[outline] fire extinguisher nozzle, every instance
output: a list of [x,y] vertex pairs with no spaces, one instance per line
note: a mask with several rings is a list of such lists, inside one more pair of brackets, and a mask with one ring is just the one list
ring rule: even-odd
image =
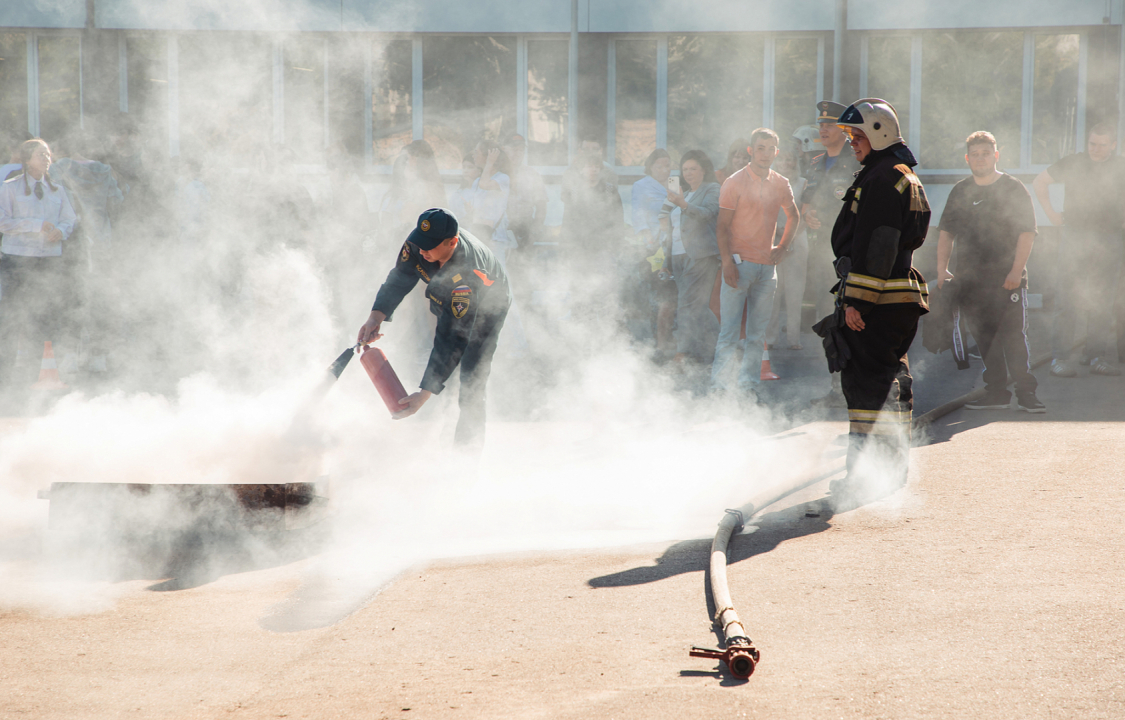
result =
[[338,357],[329,367],[328,371],[334,378],[338,379],[354,355],[354,348],[349,348],[342,353]]

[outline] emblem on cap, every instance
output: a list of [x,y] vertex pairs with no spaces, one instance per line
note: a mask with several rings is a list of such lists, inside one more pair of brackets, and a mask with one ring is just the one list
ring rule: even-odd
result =
[[423,232],[427,232],[430,230],[431,224],[429,220],[423,219],[420,223],[420,228]]

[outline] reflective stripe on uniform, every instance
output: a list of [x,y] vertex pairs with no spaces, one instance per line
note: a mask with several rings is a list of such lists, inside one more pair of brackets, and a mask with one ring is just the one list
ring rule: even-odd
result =
[[849,409],[849,432],[857,434],[899,434],[905,431],[908,432],[912,421],[912,411],[896,411],[885,409],[877,411]]
[[924,282],[920,282],[913,277],[885,280],[875,277],[852,273],[847,276],[844,291],[844,297],[877,304],[914,303],[928,307],[928,285]]

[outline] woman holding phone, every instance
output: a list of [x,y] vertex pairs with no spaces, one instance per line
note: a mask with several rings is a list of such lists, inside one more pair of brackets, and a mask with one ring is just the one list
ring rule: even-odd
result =
[[713,162],[703,150],[690,150],[681,157],[680,178],[686,186],[681,189],[678,183],[669,185],[659,219],[670,240],[665,268],[674,278],[677,291],[675,334],[677,362],[694,362],[704,371],[703,376],[708,378],[718,333],[718,321],[708,307],[713,284],[721,265],[716,236],[716,225],[719,207],[720,186],[715,180]]

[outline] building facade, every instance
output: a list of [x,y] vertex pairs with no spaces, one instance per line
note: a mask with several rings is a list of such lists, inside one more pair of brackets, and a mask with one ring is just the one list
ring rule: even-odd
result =
[[583,139],[597,139],[622,177],[637,176],[645,156],[655,147],[667,147],[674,157],[695,146],[706,150],[720,166],[731,141],[764,124],[785,135],[814,121],[816,100],[879,96],[893,102],[928,183],[964,175],[963,140],[972,130],[989,129],[1000,139],[1003,169],[1026,178],[1082,145],[1086,129],[1099,122],[1121,122],[1123,0],[1012,0],[923,2],[919,0],[704,0],[687,4],[661,0],[526,0],[520,3],[466,3],[447,0],[263,0],[235,3],[223,0],[15,0],[0,5],[0,134],[60,139],[76,128],[100,132],[129,123],[151,147],[169,155],[223,153],[237,158],[264,144],[283,147],[294,164],[311,171],[324,166],[326,154],[337,149],[361,160],[371,176],[386,175],[401,146],[420,137],[432,142],[443,171],[457,173],[466,147],[482,134],[499,138],[518,131],[529,140],[528,162],[549,176],[561,174]]

